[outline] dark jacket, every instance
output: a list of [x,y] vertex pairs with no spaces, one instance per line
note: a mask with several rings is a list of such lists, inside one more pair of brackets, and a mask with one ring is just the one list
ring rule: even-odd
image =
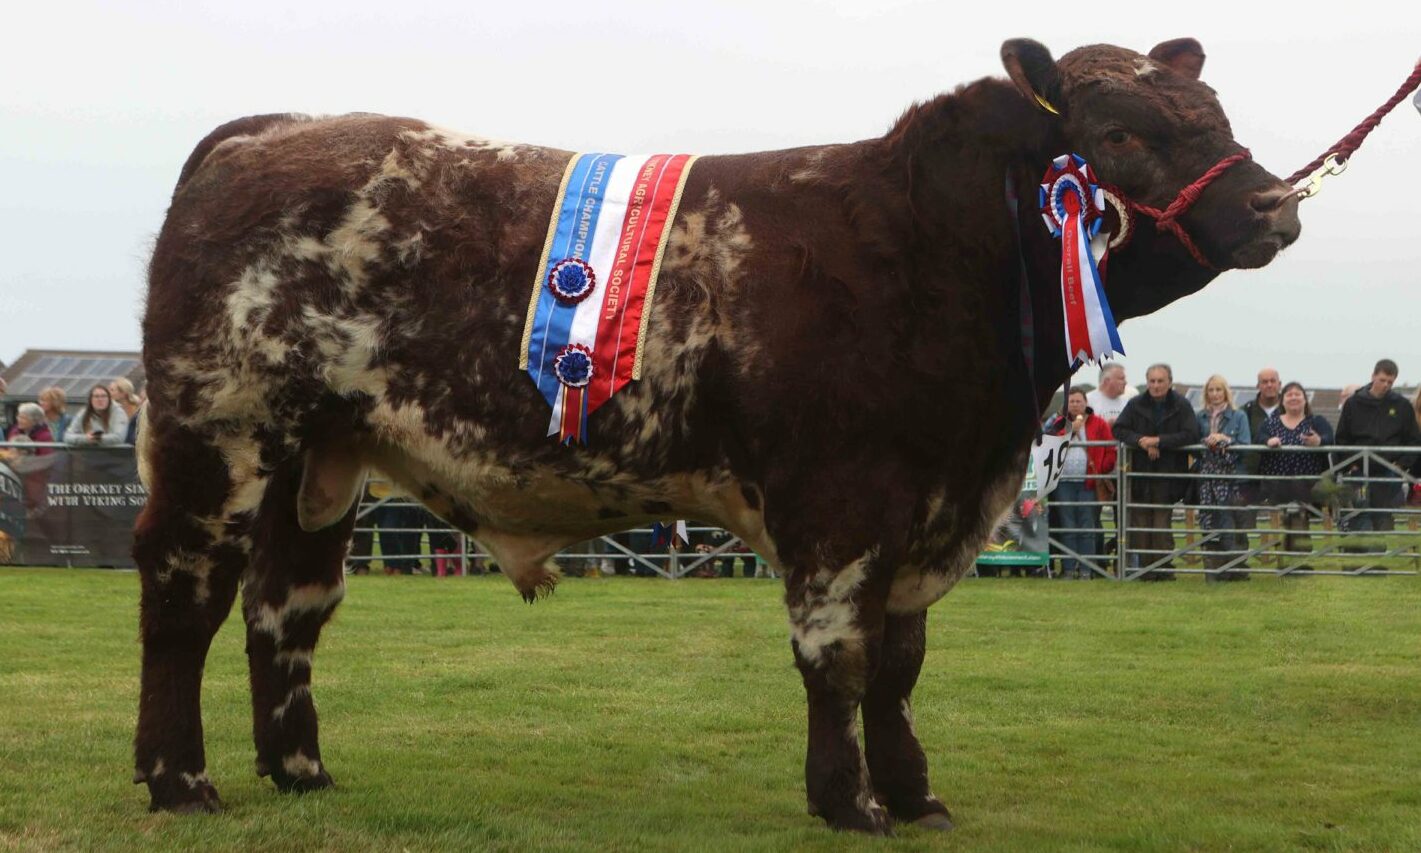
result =
[[[1264,443],[1256,437],[1261,436],[1263,424],[1270,417],[1256,398],[1243,405],[1241,409],[1247,417],[1251,436],[1254,444]],[[1247,474],[1258,474],[1263,455],[1258,452],[1243,452],[1244,469]],[[1274,410],[1275,415],[1281,409],[1281,398]]]
[[[1421,446],[1421,429],[1418,425],[1412,404],[1394,390],[1379,398],[1371,396],[1370,385],[1353,394],[1343,406],[1336,432],[1337,445],[1380,446]],[[1389,454],[1384,455],[1404,470],[1416,463],[1417,453]]]
[[[1201,437],[1195,413],[1186,399],[1171,389],[1158,407],[1148,393],[1137,396],[1128,403],[1113,426],[1114,437],[1130,448],[1130,463],[1132,471],[1143,473],[1186,473],[1189,465],[1188,454],[1177,449],[1199,443]],[[1188,481],[1181,478],[1141,478],[1130,481],[1131,499],[1151,503],[1171,503],[1181,500],[1187,491]],[[1158,435],[1160,454],[1158,460],[1150,460],[1147,453],[1138,447],[1139,438]]]

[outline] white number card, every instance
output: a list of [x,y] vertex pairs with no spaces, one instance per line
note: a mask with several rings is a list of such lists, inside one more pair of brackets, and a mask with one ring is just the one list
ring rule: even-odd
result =
[[1033,444],[1032,455],[1034,469],[1037,473],[1037,498],[1044,498],[1055,489],[1060,479],[1067,452],[1072,444],[1067,436],[1043,435],[1040,444]]

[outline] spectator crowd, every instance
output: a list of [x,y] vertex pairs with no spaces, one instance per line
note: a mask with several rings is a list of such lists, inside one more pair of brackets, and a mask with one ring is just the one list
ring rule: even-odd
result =
[[[1096,390],[1069,389],[1062,411],[1046,419],[1043,431],[1085,442],[1119,442],[1128,455],[1131,479],[1124,527],[1133,569],[1145,580],[1172,580],[1176,545],[1173,517],[1178,504],[1196,507],[1209,581],[1248,580],[1249,533],[1256,530],[1259,507],[1274,509],[1282,525],[1281,553],[1294,560],[1312,553],[1309,529],[1325,507],[1337,512],[1343,530],[1386,534],[1394,529],[1396,512],[1409,502],[1421,504],[1421,490],[1407,485],[1406,477],[1421,478],[1421,389],[1410,402],[1393,389],[1400,370],[1393,360],[1377,361],[1369,382],[1345,388],[1337,428],[1312,410],[1308,390],[1298,381],[1283,383],[1277,370],[1268,366],[1257,373],[1257,397],[1237,407],[1229,381],[1216,374],[1205,382],[1197,411],[1176,389],[1170,365],[1157,363],[1146,370],[1146,393],[1133,393],[1119,364],[1103,365]],[[1061,577],[1093,577],[1082,557],[1104,562],[1116,549],[1104,541],[1100,509],[1114,500],[1116,454],[1114,445],[1070,445],[1061,481],[1052,497],[1052,528],[1063,548]],[[1332,446],[1401,448],[1378,453],[1368,462],[1311,450]],[[1375,542],[1349,552],[1385,550]]]

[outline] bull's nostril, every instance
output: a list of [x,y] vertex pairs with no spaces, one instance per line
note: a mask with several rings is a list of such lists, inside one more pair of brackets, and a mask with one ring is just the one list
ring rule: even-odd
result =
[[1254,194],[1250,201],[1251,208],[1260,213],[1266,213],[1276,210],[1293,194],[1291,190],[1280,188]]

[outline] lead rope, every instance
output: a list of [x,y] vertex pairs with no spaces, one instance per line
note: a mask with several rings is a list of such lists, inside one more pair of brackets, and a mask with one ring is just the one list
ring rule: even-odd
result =
[[[1321,155],[1286,179],[1286,183],[1293,184],[1322,167],[1330,156],[1337,164],[1345,164],[1352,153],[1356,151],[1365,139],[1387,114],[1409,94],[1421,85],[1421,60],[1392,97],[1359,124],[1354,129]],[[1313,190],[1302,197],[1307,197],[1317,192]]]

